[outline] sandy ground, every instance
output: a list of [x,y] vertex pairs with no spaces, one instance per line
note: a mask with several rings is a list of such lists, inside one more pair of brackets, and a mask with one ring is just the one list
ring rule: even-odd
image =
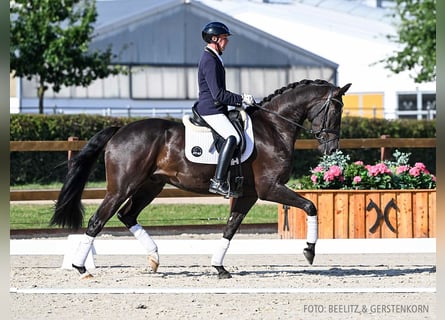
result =
[[[91,270],[94,277],[89,280],[79,280],[76,271],[61,269],[63,256],[11,256],[10,287],[20,289],[42,290],[42,293],[10,293],[11,319],[123,319],[225,319],[402,319],[407,320],[436,319],[435,292],[410,292],[406,293],[384,292],[320,293],[315,290],[343,288],[360,290],[365,288],[399,291],[404,288],[436,288],[435,254],[327,255],[318,255],[313,266],[308,266],[303,256],[283,255],[227,255],[225,261],[226,267],[233,275],[233,279],[219,280],[210,264],[210,255],[161,255],[161,266],[156,274],[150,273],[144,256],[95,256],[96,269]],[[153,289],[151,293],[50,293],[44,290],[79,289],[96,291],[112,288],[118,290]],[[185,234],[174,238],[194,239],[207,238],[219,238],[221,234],[195,235]],[[234,239],[251,238],[278,238],[276,234],[259,234],[251,235],[239,234]],[[233,290],[237,293],[207,293],[216,289]],[[288,292],[292,289],[310,288],[311,292]],[[270,293],[271,288],[281,288],[284,293]],[[239,293],[243,289],[252,291],[258,288],[261,292]],[[198,293],[201,288],[205,293]]]

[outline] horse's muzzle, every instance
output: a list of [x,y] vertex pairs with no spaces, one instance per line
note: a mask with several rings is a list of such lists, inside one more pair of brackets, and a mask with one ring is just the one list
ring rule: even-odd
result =
[[321,142],[318,147],[319,151],[323,154],[325,155],[329,155],[333,153],[338,150],[339,144],[339,139],[337,138],[333,138],[335,139],[330,139],[324,142]]

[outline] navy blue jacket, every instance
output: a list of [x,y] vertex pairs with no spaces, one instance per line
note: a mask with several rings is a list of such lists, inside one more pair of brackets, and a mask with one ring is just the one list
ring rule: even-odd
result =
[[225,70],[224,66],[214,52],[206,48],[201,57],[198,68],[199,101],[196,107],[199,114],[202,115],[210,115],[222,113],[227,114],[227,105],[236,106],[242,106],[242,96],[226,90],[225,77]]

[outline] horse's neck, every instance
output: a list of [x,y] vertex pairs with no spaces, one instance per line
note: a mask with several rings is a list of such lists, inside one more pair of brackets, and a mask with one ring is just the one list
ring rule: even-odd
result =
[[306,112],[302,105],[297,106],[289,106],[285,108],[282,106],[286,103],[279,99],[265,104],[262,106],[270,112],[259,110],[260,115],[256,124],[254,120],[254,126],[258,126],[258,128],[269,128],[268,132],[274,132],[274,136],[279,138],[283,143],[283,144],[291,146],[293,151],[293,146],[297,136],[300,131],[300,127],[295,124],[302,125],[302,124],[306,118]]
[[[309,101],[305,101],[302,99],[290,99],[286,94],[277,98],[273,103],[271,102],[266,108],[272,111],[278,113],[282,117],[287,119],[288,124],[293,123],[297,123],[301,125],[307,117],[307,112],[306,107],[309,103]],[[289,99],[293,102],[289,103]]]

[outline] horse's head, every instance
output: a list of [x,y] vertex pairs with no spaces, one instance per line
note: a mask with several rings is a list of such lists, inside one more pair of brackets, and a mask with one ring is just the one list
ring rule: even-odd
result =
[[338,149],[340,134],[341,119],[343,103],[342,97],[352,84],[350,83],[341,88],[337,87],[331,86],[327,95],[323,97],[324,101],[318,101],[311,109],[308,115],[308,118],[312,124],[312,131],[319,144],[318,149],[324,154],[330,154]]

